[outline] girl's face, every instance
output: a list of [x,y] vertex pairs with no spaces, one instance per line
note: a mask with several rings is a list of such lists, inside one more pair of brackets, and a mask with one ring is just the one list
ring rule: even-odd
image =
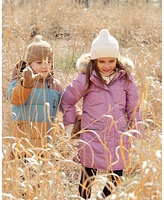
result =
[[98,58],[97,61],[97,66],[100,72],[105,75],[107,76],[108,75],[115,69],[117,60],[116,58],[109,57],[107,58]]
[[49,73],[51,69],[52,63],[52,61],[51,60],[45,61],[47,60],[37,60],[39,61],[35,61],[30,64],[30,65],[34,71],[38,74],[39,73],[41,73],[43,77],[46,77]]

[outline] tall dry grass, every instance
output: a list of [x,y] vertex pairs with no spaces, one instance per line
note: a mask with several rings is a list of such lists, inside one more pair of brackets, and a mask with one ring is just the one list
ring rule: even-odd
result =
[[[162,111],[161,107],[162,103],[162,83],[162,55],[161,51],[162,47],[162,27],[161,29],[162,13],[161,8],[150,5],[135,6],[125,5],[114,5],[104,6],[100,3],[96,3],[91,7],[87,9],[67,0],[54,0],[44,1],[38,0],[31,3],[20,6],[6,3],[2,4],[2,107],[2,144],[3,148],[2,173],[2,199],[47,199],[45,200],[54,199],[58,200],[63,199],[77,199],[78,191],[77,191],[81,166],[71,160],[77,151],[75,142],[69,141],[65,136],[64,131],[59,130],[59,123],[62,123],[62,114],[58,113],[55,129],[55,136],[47,148],[38,152],[36,148],[26,149],[20,145],[15,148],[15,159],[10,161],[8,153],[11,146],[11,142],[17,138],[11,138],[12,132],[10,125],[10,116],[11,106],[6,98],[7,91],[15,63],[24,57],[25,47],[32,41],[32,37],[36,34],[42,34],[44,39],[50,42],[55,52],[54,59],[56,76],[63,84],[63,89],[77,75],[75,64],[78,57],[83,53],[89,52],[91,43],[101,28],[105,28],[109,29],[110,33],[116,37],[120,44],[121,54],[131,58],[137,67],[133,73],[139,89],[141,97],[141,105],[143,113],[143,122],[145,129],[145,141],[132,141],[131,158],[131,166],[126,170],[121,182],[114,192],[111,198],[119,200],[151,200],[158,200],[162,199],[162,130]],[[93,200],[95,195],[95,191],[100,190],[105,182],[107,174],[100,172],[96,179],[93,188]],[[25,159],[21,156],[25,151],[29,156]],[[44,158],[40,155],[44,153]]]

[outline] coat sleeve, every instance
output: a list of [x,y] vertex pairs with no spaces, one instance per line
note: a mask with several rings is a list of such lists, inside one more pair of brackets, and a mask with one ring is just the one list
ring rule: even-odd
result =
[[25,88],[21,85],[21,81],[19,80],[14,80],[12,81],[11,81],[8,91],[8,100],[9,100],[11,104],[13,104],[17,106],[19,106],[25,103],[30,95],[32,90],[32,88],[28,89],[29,88]]
[[131,80],[128,84],[126,95],[126,106],[125,113],[126,111],[129,126],[129,130],[130,129],[136,130],[140,132],[140,134],[134,133],[134,136],[139,137],[143,135],[142,120],[142,115],[140,107],[140,102],[138,89],[134,81],[133,82],[133,78],[131,78]]
[[69,85],[67,87],[62,96],[61,105],[62,106],[63,120],[64,125],[66,126],[70,124],[75,124],[77,119],[76,104],[83,96],[84,92],[86,88],[85,82],[86,78],[85,74],[80,73],[76,79]]

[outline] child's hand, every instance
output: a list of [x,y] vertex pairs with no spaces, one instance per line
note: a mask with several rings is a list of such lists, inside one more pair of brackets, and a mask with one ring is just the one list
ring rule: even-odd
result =
[[33,84],[35,81],[36,80],[40,78],[41,78],[41,74],[40,73],[35,75],[33,73],[32,69],[30,67],[26,67],[23,71],[23,86],[26,88],[32,88],[33,86]]
[[79,139],[80,135],[81,134],[77,134],[81,129],[81,121],[80,117],[81,119],[81,115],[74,126],[72,133],[72,139]]
[[71,125],[67,125],[65,128],[65,130],[67,134],[68,138],[71,138],[74,127],[75,124],[69,124]]

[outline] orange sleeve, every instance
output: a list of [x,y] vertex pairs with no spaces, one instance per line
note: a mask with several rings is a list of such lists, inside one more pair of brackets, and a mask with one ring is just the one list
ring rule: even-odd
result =
[[24,104],[27,100],[31,93],[32,89],[33,88],[28,89],[30,88],[25,88],[22,86],[20,80],[17,85],[13,88],[11,93],[10,96],[10,102],[13,104],[18,106]]

